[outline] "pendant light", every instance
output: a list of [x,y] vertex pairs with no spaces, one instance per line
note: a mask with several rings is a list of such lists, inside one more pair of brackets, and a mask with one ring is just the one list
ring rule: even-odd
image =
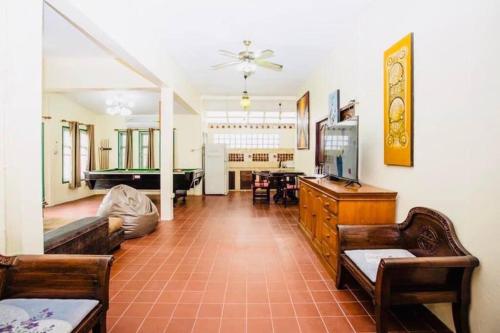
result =
[[250,101],[250,97],[247,90],[247,81],[246,81],[248,76],[245,73],[244,78],[245,82],[244,86],[244,90],[241,97],[240,104],[243,109],[246,110],[250,107],[251,103]]

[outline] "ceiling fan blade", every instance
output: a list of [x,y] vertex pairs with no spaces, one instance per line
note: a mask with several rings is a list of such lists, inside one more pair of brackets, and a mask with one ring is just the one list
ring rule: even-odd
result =
[[266,59],[274,56],[274,51],[269,49],[268,49],[258,52],[255,58],[258,59]]
[[242,62],[240,61],[230,61],[232,62],[228,62],[215,65],[211,66],[211,68],[215,70],[220,69],[234,65],[240,64]]
[[239,59],[239,55],[235,53],[230,51],[224,50],[220,49],[222,50],[218,50],[218,52],[220,55],[230,57],[235,59]]
[[256,59],[255,62],[258,65],[262,67],[263,67],[277,71],[281,71],[283,69],[283,65],[278,64],[267,61],[266,60]]

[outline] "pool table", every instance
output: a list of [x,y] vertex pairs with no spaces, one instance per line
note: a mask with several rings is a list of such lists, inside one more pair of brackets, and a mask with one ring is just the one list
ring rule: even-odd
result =
[[[105,170],[87,171],[84,173],[86,182],[90,189],[109,189],[116,185],[123,184],[142,190],[149,190],[160,189],[160,169],[107,169]],[[174,192],[179,189],[189,190],[196,182],[200,182],[204,174],[203,169],[175,169],[173,177],[174,185]]]

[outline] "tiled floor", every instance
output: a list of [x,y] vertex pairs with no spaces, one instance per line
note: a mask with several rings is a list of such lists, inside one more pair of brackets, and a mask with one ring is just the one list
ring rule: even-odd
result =
[[[227,197],[189,197],[186,205],[176,208],[174,221],[162,223],[154,233],[141,239],[127,241],[115,255],[116,259],[112,270],[111,287],[111,303],[108,315],[108,331],[115,333],[144,332],[226,332],[235,333],[242,332],[275,333],[370,332],[375,331],[372,307],[364,294],[357,289],[337,290],[297,228],[297,207],[284,208],[276,205],[252,205],[250,193],[235,193]],[[426,311],[416,308],[397,309],[398,317],[391,324],[393,332],[449,332],[444,326]]]

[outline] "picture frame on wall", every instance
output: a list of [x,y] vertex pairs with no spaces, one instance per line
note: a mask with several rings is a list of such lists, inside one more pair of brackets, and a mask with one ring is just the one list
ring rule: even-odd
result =
[[309,149],[310,131],[309,124],[310,120],[309,97],[309,90],[297,101],[297,149],[301,150],[305,150]]
[[329,94],[328,99],[328,126],[331,126],[339,122],[340,118],[340,112],[339,114],[340,106],[340,90],[338,89]]
[[397,42],[384,52],[384,163],[387,165],[408,166],[409,167],[413,166],[413,34],[410,33]]
[[355,109],[355,102],[351,101],[350,103],[343,107],[339,109],[339,121],[344,121],[350,119],[351,119],[356,116]]
[[315,165],[316,167],[320,167],[324,165],[325,161],[324,151],[325,141],[325,133],[328,126],[329,126],[328,123],[329,117],[319,120],[321,121],[316,122],[316,136],[315,159]]

